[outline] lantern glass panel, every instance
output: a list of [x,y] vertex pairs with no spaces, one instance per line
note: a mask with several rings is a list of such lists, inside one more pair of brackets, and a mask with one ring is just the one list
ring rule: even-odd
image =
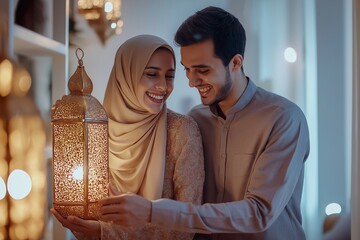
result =
[[107,164],[108,158],[107,143],[108,141],[107,136],[108,126],[104,124],[88,124],[88,131],[89,135],[88,144],[89,172],[89,201],[92,202],[98,201],[102,197],[107,196],[108,192],[107,187],[103,185],[107,183],[103,179],[108,179],[108,162]]
[[81,168],[82,170],[84,163],[84,130],[83,123],[75,123],[71,124],[53,124],[54,138],[54,166],[53,164],[54,172],[54,181],[55,189],[60,190],[55,192],[55,202],[63,203],[62,202],[84,203],[84,185],[83,176],[80,178],[76,175]]

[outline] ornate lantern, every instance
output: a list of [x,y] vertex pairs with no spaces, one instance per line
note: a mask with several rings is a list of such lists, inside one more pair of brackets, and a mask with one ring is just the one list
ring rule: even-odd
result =
[[77,69],[68,82],[68,87],[71,93],[56,102],[52,109],[53,164],[53,207],[63,216],[74,215],[86,219],[97,219],[99,216],[99,207],[96,202],[100,199],[108,196],[108,184],[109,180],[108,161],[108,120],[106,112],[98,100],[91,95],[93,87],[92,82],[85,71],[82,60],[84,54],[82,50],[78,48],[76,54],[79,64]]
[[105,44],[106,40],[115,34],[119,35],[122,31],[123,21],[121,18],[121,0],[79,0],[77,5],[79,14],[84,16],[84,17],[95,31],[103,44]]
[[46,196],[46,163],[44,157],[44,150],[46,138],[43,121],[37,108],[31,98],[28,97],[27,93],[31,85],[31,79],[29,73],[17,63],[9,58],[8,51],[8,38],[7,21],[3,21],[1,25],[0,38],[0,153],[0,239],[40,239],[42,235],[45,226],[47,201]]

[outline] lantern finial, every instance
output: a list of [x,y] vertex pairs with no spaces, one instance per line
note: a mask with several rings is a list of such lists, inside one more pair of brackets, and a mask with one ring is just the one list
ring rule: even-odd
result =
[[[69,91],[70,89],[70,94],[75,94],[90,95],[93,89],[93,85],[91,80],[87,74],[84,68],[82,58],[83,60],[84,54],[84,53],[82,49],[77,47],[76,52],[76,56],[78,59],[78,65],[77,69],[74,74],[73,74],[69,80],[68,85]],[[81,54],[81,56],[79,56],[79,51]]]

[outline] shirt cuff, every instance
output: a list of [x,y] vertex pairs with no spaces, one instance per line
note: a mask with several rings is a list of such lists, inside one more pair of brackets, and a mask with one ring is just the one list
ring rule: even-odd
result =
[[178,209],[177,202],[169,199],[160,199],[156,200],[153,200],[152,202],[151,223],[154,224],[171,227],[175,226]]

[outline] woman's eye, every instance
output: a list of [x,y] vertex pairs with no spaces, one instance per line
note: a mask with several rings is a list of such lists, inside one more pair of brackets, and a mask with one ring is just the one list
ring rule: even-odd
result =
[[172,75],[168,75],[170,76],[164,76],[167,78],[165,79],[172,80],[176,77]]
[[149,77],[155,77],[156,75],[156,73],[147,73],[145,74]]

